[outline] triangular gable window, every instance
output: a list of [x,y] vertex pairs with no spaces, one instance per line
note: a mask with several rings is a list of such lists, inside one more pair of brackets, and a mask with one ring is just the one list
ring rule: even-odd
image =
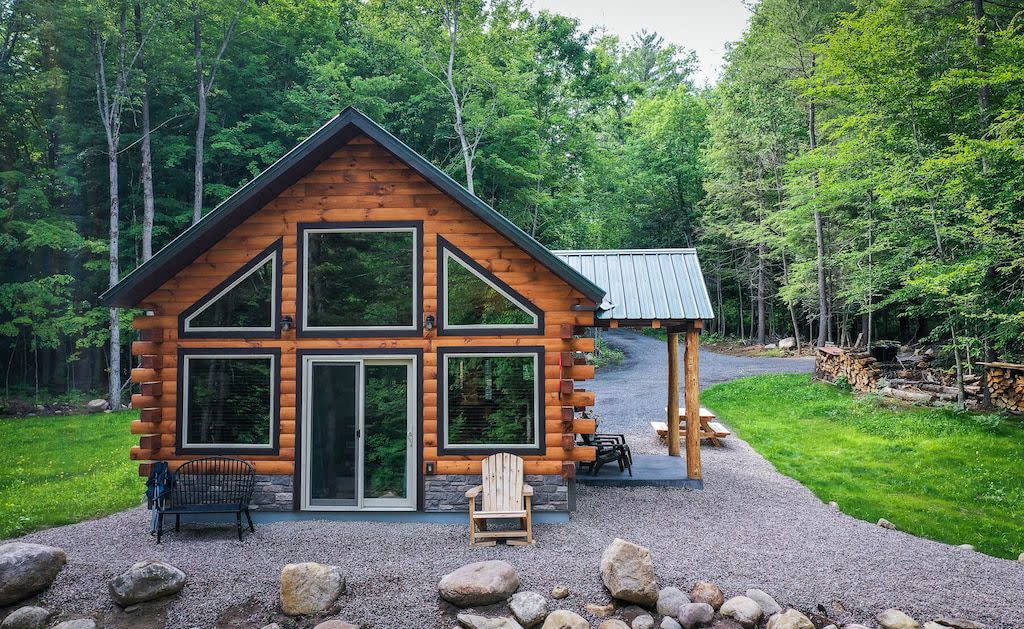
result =
[[495,330],[513,331],[519,333],[540,333],[543,329],[543,312],[520,294],[457,248],[441,238],[442,274],[439,288],[442,314],[442,329],[461,334],[493,334]]
[[204,337],[244,336],[251,337],[276,337],[278,330],[282,242],[278,241],[253,259],[198,301],[181,315],[180,333],[184,336]]

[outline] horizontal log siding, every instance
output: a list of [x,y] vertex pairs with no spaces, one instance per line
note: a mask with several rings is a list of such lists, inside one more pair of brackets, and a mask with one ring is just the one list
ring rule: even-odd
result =
[[[293,474],[296,442],[296,349],[413,348],[424,350],[423,435],[424,464],[434,462],[437,474],[479,474],[481,456],[437,456],[437,347],[459,347],[541,345],[545,348],[544,376],[546,455],[526,457],[526,474],[568,474],[573,461],[594,459],[593,449],[572,447],[574,432],[593,432],[593,421],[564,421],[563,407],[593,404],[593,394],[576,387],[570,395],[563,392],[561,381],[593,379],[593,367],[564,363],[562,352],[593,351],[593,339],[563,337],[568,329],[593,325],[593,313],[571,310],[577,304],[594,305],[591,301],[365,136],[360,136],[243,223],[143,301],[142,306],[154,314],[136,319],[134,326],[144,338],[131,347],[142,365],[131,373],[133,382],[146,383],[146,395],[133,395],[133,406],[144,409],[140,420],[133,423],[131,431],[142,436],[139,447],[132,448],[131,458],[141,461],[167,460],[174,467],[193,457],[175,454],[178,350],[221,347],[254,348],[275,347],[281,349],[280,418],[280,454],[276,456],[245,455],[261,474]],[[437,235],[441,235],[546,312],[544,336],[437,336],[435,330],[420,337],[297,338],[293,329],[278,339],[177,339],[178,315],[279,237],[283,239],[282,313],[296,316],[298,224],[311,222],[422,221],[424,230],[423,313],[437,315]]]

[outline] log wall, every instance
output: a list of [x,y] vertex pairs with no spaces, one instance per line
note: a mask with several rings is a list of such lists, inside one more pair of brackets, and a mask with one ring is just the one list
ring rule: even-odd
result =
[[[281,352],[280,413],[280,453],[276,456],[246,456],[261,474],[290,474],[294,472],[296,420],[296,349],[402,348],[423,350],[423,464],[433,463],[437,474],[479,474],[481,456],[439,456],[437,452],[437,347],[542,345],[545,349],[544,375],[546,454],[526,457],[526,474],[573,474],[575,460],[593,460],[594,449],[574,446],[573,434],[593,432],[593,422],[577,419],[573,410],[592,405],[595,396],[573,382],[594,378],[594,368],[584,365],[579,353],[593,351],[594,339],[580,338],[583,326],[593,326],[593,312],[572,310],[573,306],[595,304],[366,136],[359,136],[241,224],[191,264],[144,299],[140,306],[153,313],[134,320],[140,338],[131,348],[139,363],[132,376],[142,391],[132,397],[132,407],[141,409],[141,418],[132,425],[132,432],[140,435],[140,445],[132,449],[131,457],[142,462],[139,473],[148,474],[148,461],[166,460],[173,468],[191,457],[176,454],[175,444],[178,353],[179,348],[279,348]],[[438,336],[436,331],[424,331],[421,337],[296,338],[294,329],[283,333],[281,339],[178,339],[178,315],[278,238],[283,239],[282,315],[296,315],[298,223],[320,222],[423,221],[423,316],[437,313],[438,235],[445,238],[543,310],[545,326],[543,336]]]

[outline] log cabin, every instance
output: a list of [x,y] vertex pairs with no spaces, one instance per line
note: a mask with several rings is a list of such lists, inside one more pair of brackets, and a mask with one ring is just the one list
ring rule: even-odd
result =
[[[130,402],[141,414],[130,428],[141,440],[130,452],[145,476],[155,461],[167,461],[172,469],[193,458],[221,454],[251,461],[257,472],[256,508],[266,511],[465,511],[465,490],[478,482],[482,458],[497,451],[523,456],[527,481],[536,487],[535,510],[566,512],[570,507],[576,462],[593,460],[594,448],[577,445],[575,435],[595,432],[595,424],[583,413],[596,399],[581,384],[595,375],[582,356],[595,348],[584,332],[612,310],[607,291],[523,231],[365,115],[349,107],[202,218],[101,297],[110,307],[136,307],[133,380],[140,389]],[[678,320],[694,335],[694,355],[698,313]]]

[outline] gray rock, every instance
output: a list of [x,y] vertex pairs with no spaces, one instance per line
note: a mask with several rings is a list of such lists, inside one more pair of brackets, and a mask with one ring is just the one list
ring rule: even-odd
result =
[[487,617],[465,613],[461,613],[457,615],[457,621],[462,628],[469,629],[522,629],[522,626],[513,619],[505,617]]
[[896,526],[891,522],[884,518],[880,518],[877,523],[877,526],[887,529],[892,530],[897,530]]
[[977,622],[962,618],[948,617],[939,617],[934,619],[934,623],[955,629],[986,629],[986,625]]
[[699,602],[697,603],[688,603],[683,605],[678,612],[677,618],[681,626],[685,629],[692,629],[708,624],[713,620],[714,614],[714,609],[707,603]]
[[759,604],[765,617],[769,617],[775,614],[782,612],[782,608],[770,595],[759,589],[748,589],[745,593],[747,597],[752,599]]
[[600,623],[597,629],[630,629],[630,626],[623,621],[619,619],[607,619]]
[[613,603],[604,604],[596,603],[587,603],[585,607],[586,612],[598,618],[604,618],[614,613],[615,607]]
[[330,608],[345,589],[345,580],[339,567],[310,562],[304,563],[288,564],[282,569],[280,594],[282,611],[289,616],[318,614]]
[[828,506],[832,509],[836,511],[840,511],[840,509],[838,503],[834,501],[829,501]]
[[765,350],[766,349],[777,349],[777,345],[773,343],[769,343],[771,344],[766,344],[763,346]]
[[280,625],[277,623],[271,623],[269,624],[265,625],[260,629],[282,629]]
[[850,624],[844,625],[844,629],[870,629],[870,628],[864,625],[856,623],[854,623]]
[[741,625],[748,628],[755,627],[761,619],[763,613],[759,604],[752,599],[746,596],[736,596],[725,601],[719,611],[722,616],[733,619]]
[[97,623],[92,619],[74,619],[72,620],[64,621],[54,626],[52,629],[97,629]]
[[658,613],[663,615],[672,616],[676,616],[679,612],[680,606],[690,603],[690,597],[677,588],[673,587],[667,587],[659,591],[656,607]]
[[778,348],[787,350],[796,348],[796,341],[795,337],[785,337],[787,338],[780,339],[778,343]]
[[1018,562],[1020,562],[1024,563],[1024,552],[1023,552],[1019,554],[1018,558]]
[[654,566],[649,549],[617,538],[604,550],[600,566],[601,578],[613,597],[646,606],[654,606],[658,599],[658,589]]
[[315,626],[314,629],[359,629],[358,625],[353,624],[348,622],[336,619],[331,619],[320,623]]
[[958,548],[966,550],[972,551],[976,550],[974,546],[970,544],[961,544],[957,546]]
[[4,607],[38,593],[48,588],[66,563],[66,555],[62,549],[43,545],[18,542],[13,542],[0,546],[0,607]]
[[443,576],[439,582],[438,590],[442,598],[459,607],[468,607],[492,604],[506,599],[520,587],[520,580],[516,571],[509,563],[499,560],[488,560],[465,565]]
[[718,610],[724,602],[724,594],[720,588],[714,583],[699,581],[694,586],[690,593],[690,597],[693,602],[703,602],[709,604],[713,609]]
[[530,591],[514,593],[509,602],[510,609],[517,621],[524,627],[528,629],[543,622],[549,611],[548,601],[538,593]]
[[571,611],[565,610],[557,610],[548,615],[543,624],[541,629],[590,629],[588,621],[579,615]]
[[743,625],[730,618],[718,618],[711,624],[711,629],[744,629]]
[[785,612],[777,613],[771,616],[768,621],[766,629],[815,629],[814,624],[802,613],[794,609],[787,609]]
[[922,625],[922,629],[948,629],[947,627],[938,623],[932,621],[928,621]]
[[109,591],[114,601],[123,607],[175,594],[183,588],[187,576],[179,569],[166,563],[155,560],[146,560],[134,564],[126,571],[109,582]]
[[682,629],[680,624],[674,618],[669,616],[665,616],[662,620],[660,626],[659,624],[660,629]]
[[107,400],[103,399],[93,399],[88,402],[86,406],[87,413],[98,413],[107,410],[109,406]]
[[876,616],[876,620],[882,629],[920,629],[920,624],[910,616],[899,610],[891,608],[880,613]]
[[633,629],[654,629],[654,618],[647,614],[643,614],[634,618],[630,626]]
[[24,606],[9,614],[0,625],[0,629],[42,629],[46,627],[51,613],[44,608],[32,606]]
[[567,587],[561,585],[557,585],[552,588],[551,594],[553,598],[558,599],[563,599],[569,596],[569,591]]

